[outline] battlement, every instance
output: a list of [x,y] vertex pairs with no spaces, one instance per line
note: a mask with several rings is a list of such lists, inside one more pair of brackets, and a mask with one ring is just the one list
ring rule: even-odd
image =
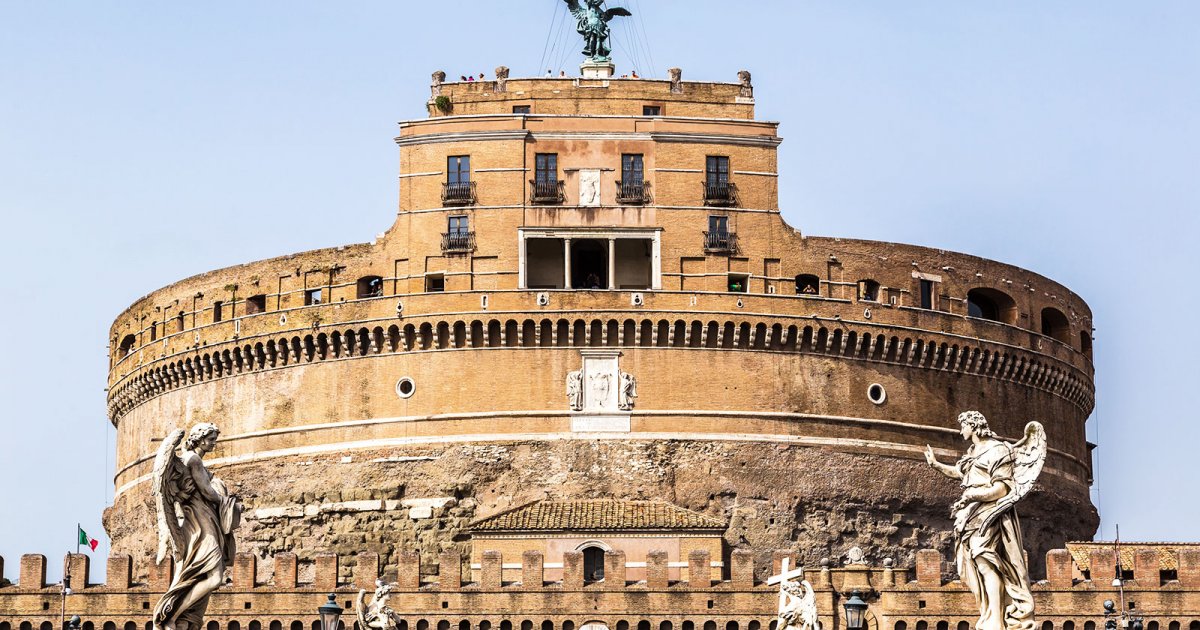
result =
[[[265,624],[291,617],[306,619],[328,592],[337,593],[352,617],[357,590],[374,591],[377,579],[395,583],[389,604],[406,620],[438,623],[438,618],[469,620],[472,627],[544,617],[560,630],[571,630],[594,617],[617,627],[631,615],[702,625],[718,619],[728,630],[733,622],[746,629],[767,626],[775,613],[777,587],[764,582],[760,576],[779,573],[784,560],[797,557],[787,550],[757,560],[748,550],[731,552],[728,567],[716,568],[707,550],[689,553],[682,581],[669,580],[666,553],[654,552],[634,560],[619,552],[605,554],[605,579],[585,580],[583,553],[567,552],[560,558],[563,580],[544,581],[548,561],[540,552],[526,552],[518,559],[488,550],[470,580],[468,559],[455,552],[441,553],[437,573],[423,575],[420,556],[414,551],[401,552],[395,575],[382,575],[377,553],[360,552],[344,567],[345,559],[331,553],[314,556],[310,581],[300,582],[300,562],[296,554],[282,553],[272,558],[271,580],[258,582],[258,557],[240,552],[231,566],[229,582],[212,597],[207,618],[234,629],[232,622]],[[941,553],[930,549],[918,551],[912,568],[850,564],[805,570],[805,577],[818,593],[818,606],[827,628],[839,627],[840,602],[852,592],[861,592],[872,605],[872,630],[892,630],[921,622],[953,624],[973,617],[975,602],[963,584],[945,573],[948,563]],[[132,582],[132,560],[126,555],[109,556],[105,583],[92,583],[89,556],[72,554],[63,559],[72,579],[73,594],[66,596],[67,615],[76,614],[92,624],[145,622],[156,599],[170,584],[171,561],[151,566],[146,583]],[[1132,572],[1124,581],[1125,596],[1149,619],[1184,620],[1200,617],[1200,549],[1184,549],[1175,554],[1176,574],[1164,577],[1159,552],[1142,549],[1134,552]],[[1033,585],[1040,620],[1052,620],[1058,628],[1066,621],[1098,616],[1104,599],[1113,599],[1116,591],[1106,574],[1092,581],[1074,562],[1068,550],[1053,550],[1046,555],[1047,573]],[[7,630],[22,624],[58,623],[62,587],[46,583],[46,556],[28,555],[21,557],[18,583],[0,586],[0,624]],[[1116,566],[1112,548],[1091,549],[1090,566]],[[626,581],[627,566],[646,566],[646,580]],[[509,568],[519,571],[517,580],[502,579]]]

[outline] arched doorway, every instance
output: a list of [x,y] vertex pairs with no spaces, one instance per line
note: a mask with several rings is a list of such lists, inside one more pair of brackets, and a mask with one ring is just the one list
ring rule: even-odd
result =
[[608,242],[592,239],[580,239],[571,241],[571,284],[574,289],[607,289],[609,285],[608,272]]

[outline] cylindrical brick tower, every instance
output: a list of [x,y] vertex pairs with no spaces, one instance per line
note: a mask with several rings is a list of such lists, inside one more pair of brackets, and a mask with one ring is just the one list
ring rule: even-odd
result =
[[795,548],[809,562],[858,544],[870,555],[904,559],[921,546],[948,544],[947,510],[959,491],[923,463],[922,449],[931,443],[945,460],[963,452],[954,417],[964,409],[980,409],[1000,435],[1015,438],[1030,419],[1044,423],[1052,448],[1038,487],[1020,507],[1031,559],[1069,539],[1089,539],[1099,521],[1088,495],[1091,466],[1084,425],[1094,403],[1090,310],[1071,290],[1032,272],[975,256],[900,244],[806,236],[783,221],[778,206],[777,123],[756,120],[749,76],[739,83],[554,78],[444,84],[436,74],[427,118],[400,124],[399,212],[393,228],[374,242],[301,253],[205,273],[148,294],[116,319],[111,331],[110,418],[118,430],[116,498],[105,519],[116,551],[148,555],[154,535],[149,481],[157,441],[175,428],[212,420],[223,430],[209,466],[238,489],[248,509],[240,547],[261,552],[296,551],[304,562],[320,551],[380,552],[386,571],[399,547],[418,548],[430,567],[441,550],[467,547],[467,523],[534,500],[584,498],[659,499],[724,520],[727,550]]

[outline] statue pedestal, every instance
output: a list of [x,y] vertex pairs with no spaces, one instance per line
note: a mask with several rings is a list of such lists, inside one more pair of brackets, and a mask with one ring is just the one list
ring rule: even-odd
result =
[[609,79],[615,74],[615,64],[610,61],[602,61],[586,60],[580,67],[583,78],[588,79]]

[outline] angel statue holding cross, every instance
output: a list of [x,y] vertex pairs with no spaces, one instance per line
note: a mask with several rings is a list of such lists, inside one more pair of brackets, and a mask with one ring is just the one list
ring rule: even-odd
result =
[[930,447],[926,447],[925,456],[929,465],[946,476],[959,481],[963,489],[961,497],[951,508],[954,525],[956,563],[960,577],[974,595],[980,607],[980,615],[974,630],[1034,630],[1034,606],[1020,528],[1015,505],[1031,489],[1040,473],[1047,454],[1047,441],[1044,429],[1038,421],[1026,424],[1023,438],[1014,444],[1000,440],[991,430],[984,415],[977,411],[966,411],[958,416],[961,436],[971,443],[965,455],[952,465],[938,461]]
[[603,0],[583,0],[582,5],[580,0],[565,0],[571,13],[578,20],[577,31],[583,36],[585,43],[583,54],[593,61],[600,62],[608,62],[611,51],[608,41],[611,33],[608,24],[614,17],[633,15],[627,9],[619,7],[602,10]]
[[768,585],[780,584],[777,624],[777,630],[821,630],[814,589],[808,581],[803,579],[805,571],[800,567],[789,571],[789,558],[782,559],[781,573],[768,579]]

